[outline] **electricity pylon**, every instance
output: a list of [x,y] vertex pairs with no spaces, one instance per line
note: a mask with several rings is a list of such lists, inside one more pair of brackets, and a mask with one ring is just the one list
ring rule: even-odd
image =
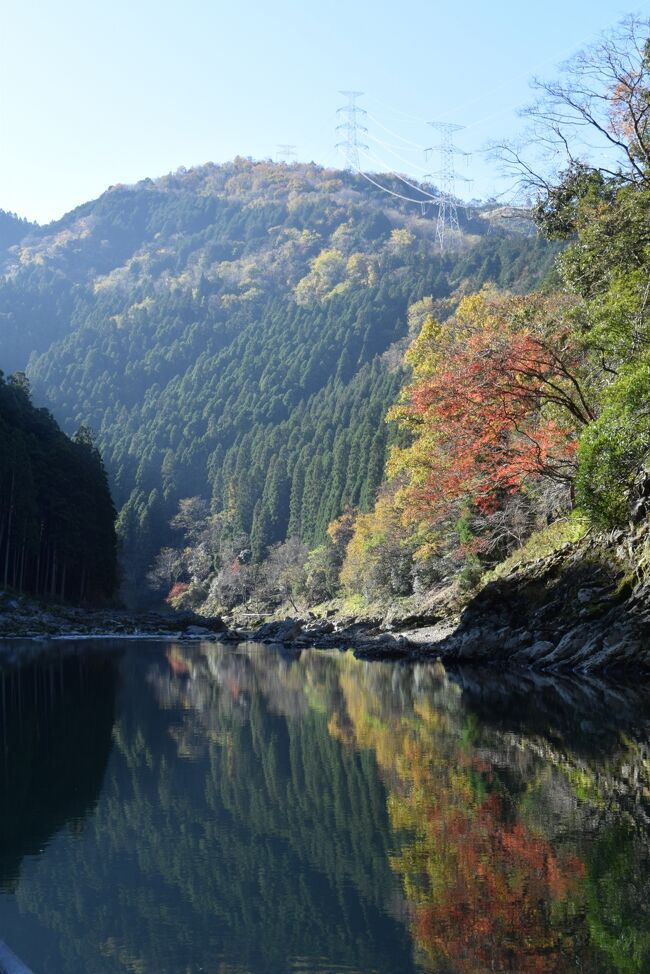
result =
[[449,231],[459,231],[458,212],[458,202],[456,194],[456,181],[470,182],[470,180],[456,174],[455,165],[455,155],[462,155],[466,157],[470,154],[466,153],[454,146],[453,137],[455,133],[462,130],[465,126],[452,123],[440,122],[429,123],[440,135],[440,141],[437,145],[425,150],[425,156],[432,152],[438,150],[440,166],[439,171],[426,175],[435,179],[439,190],[438,211],[436,230],[436,235],[442,252],[445,247],[445,240]]
[[339,93],[348,99],[348,103],[337,110],[337,115],[344,120],[336,126],[336,131],[342,135],[342,140],[336,143],[336,148],[342,152],[348,168],[355,171],[360,171],[359,149],[368,151],[368,146],[359,139],[367,133],[367,129],[359,119],[366,115],[366,111],[357,105],[357,99],[364,94],[359,91],[340,91]]
[[277,147],[279,160],[285,162],[289,165],[292,163],[297,161],[297,153],[295,144],[278,144]]

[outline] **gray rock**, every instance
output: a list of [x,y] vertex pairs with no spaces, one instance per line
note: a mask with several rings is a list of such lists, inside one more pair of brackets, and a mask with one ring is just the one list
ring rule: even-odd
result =
[[583,588],[578,591],[576,597],[577,602],[582,605],[593,601],[595,597],[599,590],[592,588]]
[[264,624],[257,629],[252,637],[254,641],[267,642],[289,642],[302,634],[303,623],[299,620],[290,618],[279,622],[272,622]]
[[547,640],[537,640],[530,645],[523,647],[516,652],[513,658],[520,660],[525,660],[534,663],[549,655],[555,648],[555,644]]
[[531,642],[532,638],[531,634],[526,630],[519,629],[519,630],[510,631],[503,644],[504,652],[511,653],[526,646]]

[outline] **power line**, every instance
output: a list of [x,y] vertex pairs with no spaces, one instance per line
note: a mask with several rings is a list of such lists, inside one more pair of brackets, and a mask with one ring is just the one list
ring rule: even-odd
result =
[[[407,184],[416,189],[424,198],[416,199],[397,192],[384,186],[363,171],[360,159],[360,153],[370,158],[369,147],[365,142],[361,141],[361,137],[367,137],[368,131],[366,126],[360,121],[366,117],[366,111],[357,104],[357,99],[362,96],[364,92],[347,90],[338,92],[347,98],[347,104],[337,110],[337,115],[343,119],[336,127],[336,132],[343,137],[336,144],[336,148],[344,154],[348,169],[357,173],[373,185],[389,195],[407,202],[419,205],[424,209],[429,200],[434,198],[430,194],[405,180]],[[386,168],[384,163],[379,164]],[[398,179],[403,178],[396,174]]]
[[376,181],[361,169],[357,169],[357,173],[369,182],[384,192],[392,196],[407,202],[417,204],[424,208],[428,205],[429,201],[420,199],[419,200],[407,197],[388,188],[382,185]]
[[[557,65],[559,60],[573,54],[579,49],[592,42],[594,38],[590,35],[574,42],[569,46],[564,47],[548,57],[528,67],[525,73],[511,76],[486,90],[482,90],[479,96],[459,105],[448,107],[447,114],[459,114],[479,103],[489,99],[495,94],[504,89],[511,90],[514,84],[520,80],[529,79],[534,73],[550,64]],[[426,119],[422,116],[410,113],[384,102],[373,95],[369,95],[370,100],[388,112],[410,120],[424,123]],[[515,106],[508,108],[503,108],[487,118],[492,118],[510,110]]]
[[[370,134],[369,133],[368,138],[390,154],[391,156],[410,167],[412,178],[420,180],[422,179],[422,170],[420,170],[416,173],[412,162],[401,155],[398,152],[392,151],[390,144],[386,143]],[[399,173],[395,170],[390,170],[392,171],[401,178],[401,173]],[[388,165],[384,164],[386,169],[390,168]],[[421,187],[414,187],[419,189]]]
[[411,188],[422,194],[426,198],[423,200],[418,200],[412,201],[423,203],[429,200],[437,203],[439,197],[429,192],[418,185],[409,181],[405,176],[393,169],[380,159],[369,152],[362,152],[362,154],[376,164],[380,166],[385,170],[387,175],[391,175],[398,179],[406,185]]
[[402,142],[421,151],[425,148],[420,144],[406,138],[388,127],[378,119],[372,113],[368,113],[368,118],[369,118],[384,131],[388,134],[398,139]]

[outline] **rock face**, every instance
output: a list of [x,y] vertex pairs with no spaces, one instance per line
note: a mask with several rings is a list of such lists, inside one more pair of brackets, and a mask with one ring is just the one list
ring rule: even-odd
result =
[[643,467],[636,478],[630,495],[629,506],[629,517],[632,525],[637,525],[650,514],[650,469]]
[[[566,545],[551,555],[517,569],[509,575],[488,584],[468,603],[454,632],[436,644],[435,649],[442,657],[462,661],[512,663],[543,670],[570,670],[584,673],[617,669],[650,670],[650,573],[647,562],[649,550],[649,521],[645,518],[628,532],[619,532]],[[648,499],[650,504],[650,478],[648,474]]]

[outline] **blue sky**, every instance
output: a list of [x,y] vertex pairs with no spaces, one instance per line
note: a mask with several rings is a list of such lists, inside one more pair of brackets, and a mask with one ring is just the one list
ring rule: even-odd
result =
[[295,143],[299,159],[340,166],[334,146],[338,89],[364,90],[371,155],[361,161],[369,171],[396,168],[416,177],[429,170],[421,150],[437,138],[425,121],[436,119],[467,125],[457,143],[472,155],[459,168],[473,183],[468,194],[484,198],[504,188],[494,165],[481,151],[489,140],[516,136],[523,126],[515,111],[530,99],[529,80],[534,73],[555,77],[558,64],[635,8],[608,0],[547,0],[543,3],[416,0],[397,2],[356,0],[315,2],[243,0],[185,0],[184,4],[157,0],[58,0],[3,0],[0,9],[0,207],[44,222],[101,193],[110,184],[155,177],[180,167],[248,155],[258,158],[277,157],[277,144]]

